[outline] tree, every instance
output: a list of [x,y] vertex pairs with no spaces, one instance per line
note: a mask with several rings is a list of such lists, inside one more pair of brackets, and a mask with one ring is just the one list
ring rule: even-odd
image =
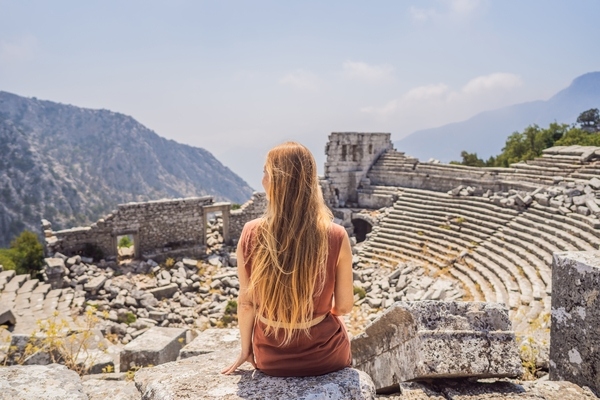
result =
[[585,111],[580,114],[577,119],[577,123],[579,123],[582,129],[587,132],[591,133],[600,132],[600,112],[598,108],[594,108]]
[[477,157],[477,153],[469,153],[466,151],[462,151],[461,153],[462,161],[460,164],[468,166],[482,167],[485,166],[485,162]]
[[18,274],[27,273],[34,274],[40,271],[43,265],[44,253],[43,247],[35,233],[25,230],[16,238],[10,243],[10,255],[15,265],[15,269]]

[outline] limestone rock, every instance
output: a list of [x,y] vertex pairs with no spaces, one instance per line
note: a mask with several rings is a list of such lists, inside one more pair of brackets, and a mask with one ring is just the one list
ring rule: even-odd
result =
[[192,341],[180,351],[180,358],[182,359],[213,352],[240,348],[240,338],[238,329],[223,329],[211,328],[203,331]]
[[0,368],[0,395],[4,398],[14,400],[29,400],[33,399],[40,400],[50,399],[55,400],[87,400],[88,396],[84,392],[79,376],[75,372],[70,370],[63,365],[55,364],[43,366],[38,365],[22,366],[13,366]]
[[82,382],[83,389],[89,400],[104,400],[108,399],[121,400],[141,400],[141,395],[135,386],[135,383],[131,381],[117,380],[93,379],[89,379]]
[[186,398],[193,399],[254,399],[258,400],[269,399],[285,400],[289,399],[334,400],[375,399],[375,389],[369,376],[363,372],[348,368],[324,376],[297,378],[285,378],[271,377],[253,369],[247,364],[235,373],[230,375],[223,375],[218,372],[234,361],[238,354],[236,349],[197,356],[151,368],[143,368],[135,374],[135,384],[145,400],[160,400]]
[[353,338],[352,343],[353,362],[355,367],[369,373],[378,389],[386,389],[402,381],[437,378],[462,377],[515,377],[521,375],[522,368],[506,307],[497,303],[419,301],[415,302],[397,302],[367,327],[364,333]]
[[178,328],[173,328],[153,327],[126,345],[120,355],[120,371],[124,372],[136,367],[163,364],[167,362],[176,360],[181,349],[185,345],[186,329]]
[[11,324],[11,325],[15,325],[16,323],[16,319],[12,309],[7,306],[0,306],[0,325]]
[[600,337],[596,334],[581,334],[585,332],[597,332],[600,322],[600,251],[590,251],[588,252],[567,252],[555,253],[553,258],[552,277],[553,288],[551,310],[550,376],[551,380],[567,380],[582,385],[589,386],[596,394],[600,394]]

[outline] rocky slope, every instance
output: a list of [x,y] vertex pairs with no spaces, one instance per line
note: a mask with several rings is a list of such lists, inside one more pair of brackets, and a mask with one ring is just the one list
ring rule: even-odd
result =
[[48,219],[61,228],[91,223],[120,203],[174,197],[213,195],[216,199],[242,203],[250,197],[252,190],[242,179],[222,164],[206,150],[181,144],[162,138],[129,116],[105,110],[94,110],[23,97],[0,91],[0,246],[6,246],[11,239],[25,228],[37,231],[41,217]]

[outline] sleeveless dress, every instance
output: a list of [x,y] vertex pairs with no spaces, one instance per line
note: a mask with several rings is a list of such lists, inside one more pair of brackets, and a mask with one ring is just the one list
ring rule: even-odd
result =
[[[328,241],[329,245],[325,283],[322,293],[315,299],[313,319],[326,315],[321,322],[310,328],[310,338],[301,333],[294,338],[290,344],[284,347],[275,339],[274,335],[266,336],[264,332],[265,325],[257,319],[254,325],[252,344],[256,363],[259,370],[268,375],[281,377],[296,376],[315,376],[330,373],[350,366],[351,360],[350,341],[343,323],[335,316],[330,313],[334,292],[337,261],[342,242],[347,234],[344,228],[336,224],[332,223],[329,230]],[[254,234],[261,219],[255,219],[245,225],[240,238],[247,275],[251,277],[252,269],[251,252]],[[280,333],[279,340],[284,336]]]

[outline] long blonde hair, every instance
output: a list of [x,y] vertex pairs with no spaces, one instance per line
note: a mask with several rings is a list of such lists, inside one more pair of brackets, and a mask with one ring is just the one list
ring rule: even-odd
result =
[[273,322],[265,327],[265,334],[269,335],[274,333],[276,338],[281,328],[284,334],[282,345],[287,345],[300,331],[310,336],[308,324],[313,318],[314,304],[314,296],[319,295],[323,289],[328,251],[328,232],[332,219],[331,212],[324,203],[317,175],[316,163],[310,151],[302,145],[294,142],[286,142],[269,151],[265,165],[265,171],[270,179],[270,184],[267,188],[268,203],[266,212],[257,228],[254,245],[251,252],[252,262],[252,271],[248,290],[256,306],[256,314]]

